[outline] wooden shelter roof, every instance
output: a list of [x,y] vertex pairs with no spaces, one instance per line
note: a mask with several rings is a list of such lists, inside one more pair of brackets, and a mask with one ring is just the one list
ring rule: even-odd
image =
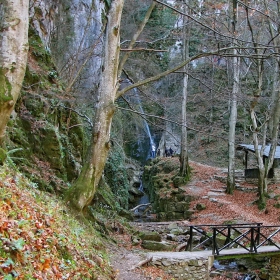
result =
[[[254,153],[255,152],[255,148],[254,145],[244,144],[239,144],[237,147],[238,151],[239,150],[249,151]],[[276,149],[274,158],[276,159],[280,159],[280,146],[277,146]],[[263,155],[266,157],[268,157],[270,149],[270,145],[269,145],[265,146],[265,147]],[[261,149],[262,147],[262,145],[259,145],[258,148]]]

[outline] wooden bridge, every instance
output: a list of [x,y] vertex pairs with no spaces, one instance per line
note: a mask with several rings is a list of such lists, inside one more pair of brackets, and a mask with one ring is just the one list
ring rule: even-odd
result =
[[[239,224],[217,225],[190,225],[190,236],[186,247],[186,251],[205,250],[205,249],[212,250],[212,255],[218,256],[226,252],[230,254],[230,249],[232,250],[232,254],[236,254],[237,252],[250,254],[264,252],[267,250],[269,252],[276,252],[280,253],[280,226],[265,226],[261,223],[252,223],[248,224]],[[195,233],[202,235],[200,240],[196,245],[194,237]],[[234,249],[232,248],[239,248],[239,250]]]
[[160,266],[170,274],[174,275],[176,279],[209,279],[209,275],[215,259],[234,259],[250,257],[256,255],[259,257],[265,256],[270,258],[270,279],[280,279],[280,226],[265,226],[261,223],[252,223],[248,224],[211,225],[191,225],[189,232],[190,236],[186,246],[186,251],[180,252],[151,252],[147,254],[148,259],[155,265]]

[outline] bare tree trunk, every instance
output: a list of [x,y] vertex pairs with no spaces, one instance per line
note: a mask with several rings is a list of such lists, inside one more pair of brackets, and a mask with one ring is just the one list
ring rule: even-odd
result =
[[114,103],[119,85],[118,76],[117,77],[118,72],[120,45],[120,23],[124,0],[116,0],[112,2],[108,17],[108,20],[106,33],[105,48],[103,71],[99,91],[99,95],[91,141],[91,145],[88,151],[88,156],[83,167],[80,175],[77,180],[69,190],[67,194],[67,198],[75,208],[82,210],[85,206],[89,205],[93,198],[102,175],[110,146],[110,133],[112,120],[115,109]]
[[[269,112],[262,129],[263,135],[262,148],[259,150],[259,144],[258,135],[261,128],[257,124],[257,119],[255,111],[255,108],[259,101],[261,95],[263,84],[263,61],[260,52],[256,47],[255,52],[257,57],[258,77],[258,88],[251,103],[250,110],[250,114],[252,122],[253,132],[253,139],[255,150],[255,154],[257,158],[259,171],[258,184],[259,200],[258,202],[259,208],[265,208],[266,204],[266,194],[268,190],[268,174],[273,165],[278,138],[279,131],[280,111],[280,92],[278,88],[279,82],[279,58],[276,57],[273,81],[272,94],[272,98],[273,104],[271,109]],[[273,25],[269,15],[266,19],[268,22],[270,35],[274,46],[275,52],[278,52],[279,48],[279,40],[272,25]],[[271,135],[270,144],[270,151],[268,157],[264,163],[263,158],[263,152],[266,144],[268,127],[269,126]],[[249,20],[248,9],[246,9],[248,25],[251,32],[252,41],[255,47],[257,46],[254,35],[252,26]],[[277,2],[277,11],[279,16],[279,5]],[[267,9],[267,1],[265,0],[264,3]],[[261,24],[264,25],[264,20]]]
[[[227,182],[227,186],[226,193],[232,194],[235,188],[235,133],[237,117],[237,96],[239,91],[240,65],[240,60],[237,56],[237,51],[235,48],[233,51],[233,87],[230,102],[230,110],[229,127],[228,150],[228,169]],[[236,32],[237,16],[237,1],[233,0],[233,26],[232,31],[234,37]],[[233,46],[237,45],[237,41],[235,37],[233,40]]]
[[[184,177],[184,178],[188,179],[189,175],[188,154],[187,133],[187,115],[186,108],[187,104],[188,84],[188,67],[186,64],[183,69],[184,69],[183,83],[182,102],[182,117],[181,138],[181,142],[180,163],[180,176]],[[189,34],[189,26],[188,28],[186,27],[187,23],[187,20],[185,16],[183,18],[183,60],[187,60],[189,57],[189,38],[186,37],[190,36]],[[184,13],[186,13],[186,8],[184,5]]]
[[266,142],[267,123],[265,123],[265,126],[263,130],[263,139],[261,145],[259,145],[259,140],[258,136],[260,129],[260,127],[258,127],[257,116],[256,118],[255,108],[259,101],[259,98],[261,93],[263,76],[262,64],[259,60],[257,61],[258,65],[258,88],[256,93],[251,103],[250,108],[250,115],[252,123],[253,133],[253,140],[255,151],[256,159],[257,157],[258,167],[259,173],[258,180],[259,208],[264,208],[266,203],[265,194],[264,190],[266,189],[267,181],[267,176],[268,172],[264,169],[266,169],[265,164],[263,160],[263,154]]
[[[234,78],[233,84],[233,88],[230,103],[230,112],[229,127],[228,150],[228,166],[227,187],[226,192],[230,194],[232,194],[235,188],[235,132],[237,117],[237,97],[239,90],[240,64],[240,60],[238,57],[234,56],[233,59],[233,80]],[[236,55],[237,55],[237,50],[234,50],[234,55]]]
[[21,89],[26,67],[28,49],[28,45],[29,1],[27,0],[2,0],[0,4],[0,146],[4,145],[4,140],[7,122],[8,122],[11,113],[18,98]]

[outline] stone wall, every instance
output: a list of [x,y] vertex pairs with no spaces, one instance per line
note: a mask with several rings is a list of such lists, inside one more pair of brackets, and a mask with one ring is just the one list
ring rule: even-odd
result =
[[280,182],[280,168],[278,167],[276,168],[274,168],[274,178],[276,182]]
[[177,254],[173,252],[172,257],[167,255],[166,256],[158,257],[153,256],[152,264],[158,266],[171,276],[172,278],[182,280],[190,279],[195,280],[201,280],[201,279],[205,280],[209,279],[209,273],[212,266],[214,258],[212,256],[208,257],[200,257],[198,256],[190,259],[186,258],[176,257],[175,254]]
[[168,260],[163,259],[160,261],[155,261],[154,264],[161,267],[161,268],[174,278],[177,279],[190,279],[194,280],[201,279],[209,279],[208,260],[206,259],[200,259],[181,261],[183,260],[172,260],[168,259]]
[[275,256],[271,257],[270,261],[270,265],[269,269],[270,271],[269,276],[269,280],[280,280],[280,256]]
[[169,158],[156,158],[155,160],[151,161],[149,165],[145,166],[143,176],[144,181],[147,187],[150,199],[153,206],[153,210],[157,215],[157,220],[162,221],[188,219],[193,215],[193,211],[190,207],[190,203],[193,198],[192,196],[188,195],[184,189],[179,186],[182,185],[182,178],[177,175],[179,171],[179,158],[177,157]]

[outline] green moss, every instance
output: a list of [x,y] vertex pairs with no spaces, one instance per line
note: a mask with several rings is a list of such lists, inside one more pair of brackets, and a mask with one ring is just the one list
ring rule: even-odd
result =
[[173,178],[173,182],[175,187],[179,187],[179,186],[184,184],[185,182],[186,184],[185,179],[185,178],[180,176],[176,176]]
[[1,148],[0,149],[0,165],[4,165],[3,164],[5,161],[7,157],[7,154],[5,150]]
[[279,209],[280,207],[280,203],[277,203],[273,205],[274,207]]
[[24,82],[26,86],[30,85],[31,86],[38,85],[38,84],[41,80],[42,77],[37,73],[30,70],[29,66],[27,64],[24,80]]
[[42,63],[41,66],[46,66],[51,64],[53,65],[51,56],[50,54],[45,47],[40,37],[35,29],[30,26],[29,31],[29,46],[31,53],[37,61]]
[[116,198],[119,202],[122,207],[126,209],[127,209],[128,205],[128,199],[129,195],[128,192],[129,184],[127,172],[124,164],[125,162],[125,158],[123,152],[120,148],[115,147],[114,149],[110,151],[109,156],[107,160],[104,172],[106,179],[106,180],[110,187],[112,191],[116,196]]
[[12,86],[8,79],[5,75],[6,71],[1,67],[0,68],[0,103],[9,102],[7,101],[13,100],[13,98],[11,94],[12,88]]

